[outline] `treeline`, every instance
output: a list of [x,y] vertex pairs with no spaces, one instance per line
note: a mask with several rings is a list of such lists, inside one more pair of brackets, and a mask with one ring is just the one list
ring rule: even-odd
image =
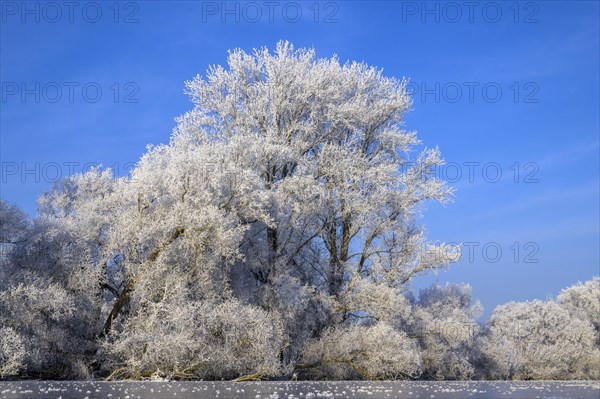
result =
[[[408,379],[459,380],[482,379],[600,379],[600,277],[564,289],[555,300],[508,303],[497,307],[488,321],[482,326],[476,320],[482,309],[471,297],[471,288],[467,285],[437,285],[421,290],[416,298],[409,292],[385,300],[380,292],[373,291],[369,293],[390,307],[378,309],[379,316],[359,322],[325,328],[319,337],[310,337],[297,349],[295,360],[285,364],[280,356],[290,343],[282,316],[230,298],[216,306],[211,302],[183,303],[177,308],[154,304],[154,310],[140,312],[130,321],[119,327],[118,334],[101,335],[104,301],[92,296],[99,291],[92,281],[82,285],[86,273],[57,274],[55,269],[22,269],[10,261],[25,254],[23,244],[4,244],[4,258],[0,272],[0,374],[1,378],[138,379],[179,379],[290,378],[295,375],[301,379]],[[26,226],[24,215],[1,201],[2,216]],[[2,238],[7,242],[7,226],[2,223]],[[154,280],[155,285],[169,284],[165,281]]]
[[361,63],[340,64],[337,58],[316,59],[313,50],[297,49],[282,41],[273,53],[261,48],[249,54],[237,49],[229,54],[228,67],[212,67],[205,78],[198,76],[185,84],[195,107],[180,118],[169,144],[150,147],[128,177],[114,178],[110,170],[96,169],[64,179],[40,197],[38,216],[30,221],[15,207],[0,201],[0,240],[3,244],[0,272],[0,374],[2,378],[221,379],[303,378],[308,379],[468,379],[475,378],[552,379],[599,378],[599,279],[569,288],[554,301],[507,304],[496,309],[486,326],[475,323],[481,307],[472,300],[469,286],[434,286],[413,297],[409,287],[413,277],[447,266],[460,258],[460,247],[429,242],[419,220],[424,204],[450,201],[453,191],[434,172],[444,162],[438,149],[421,149],[415,133],[403,129],[403,114],[412,106],[405,81],[383,76],[381,71]]

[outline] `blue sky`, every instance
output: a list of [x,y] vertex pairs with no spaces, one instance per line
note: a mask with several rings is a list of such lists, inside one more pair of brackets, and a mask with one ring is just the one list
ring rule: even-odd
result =
[[423,217],[433,240],[469,243],[461,262],[436,275],[418,278],[414,284],[418,289],[435,281],[468,282],[488,313],[499,303],[554,296],[564,287],[600,274],[599,153],[599,52],[599,2],[479,2],[471,9],[462,2],[345,1],[273,2],[78,2],[71,10],[61,2],[1,2],[0,77],[2,88],[0,128],[1,196],[35,215],[37,196],[57,178],[99,163],[125,173],[150,144],[167,143],[176,117],[192,107],[183,91],[183,82],[226,60],[227,49],[272,46],[283,38],[299,47],[313,46],[321,58],[337,54],[341,60],[360,60],[383,68],[386,75],[411,78],[415,108],[407,117],[407,128],[416,130],[426,146],[439,146],[449,165],[439,173],[451,180],[457,190],[454,202],[444,207],[433,204]]

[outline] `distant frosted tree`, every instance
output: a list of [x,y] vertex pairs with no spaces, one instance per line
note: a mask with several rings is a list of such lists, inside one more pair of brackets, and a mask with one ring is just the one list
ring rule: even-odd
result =
[[10,204],[0,197],[0,289],[3,283],[14,271],[14,267],[15,257],[20,249],[23,239],[28,233],[31,226],[26,214],[15,205]]
[[600,351],[596,343],[596,335],[590,320],[572,317],[568,310],[553,301],[536,301],[519,303],[513,302],[499,306],[494,311],[479,344],[480,348],[487,360],[486,369],[490,377],[502,379],[598,379],[600,367]]
[[437,284],[420,291],[418,300],[413,307],[412,320],[408,327],[411,332],[419,338],[424,377],[438,379],[471,379],[475,373],[474,361],[475,339],[479,333],[480,328],[475,319],[481,314],[482,308],[478,301],[473,303],[470,286],[465,284],[461,285],[448,284],[443,287]]
[[27,215],[20,209],[16,206],[9,203],[0,197],[0,243],[6,243],[13,244],[21,240],[25,235],[29,227],[29,223],[27,219]]
[[573,318],[578,318],[582,320],[587,320],[593,324],[596,331],[597,345],[600,346],[600,277],[596,277],[588,281],[576,284],[561,291],[557,298],[557,302],[568,310],[571,314]]

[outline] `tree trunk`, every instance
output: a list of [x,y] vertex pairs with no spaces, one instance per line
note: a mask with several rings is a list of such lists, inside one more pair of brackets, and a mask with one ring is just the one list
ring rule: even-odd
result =
[[[117,298],[105,323],[102,333],[105,337],[109,333],[112,325],[112,321],[117,318],[120,313],[127,302],[135,285],[135,276],[131,276],[126,286]],[[180,227],[175,230],[175,231],[169,238],[155,249],[150,255],[148,259],[149,261],[154,262],[160,254],[162,250],[184,234],[186,228]]]
[[121,293],[117,298],[105,323],[102,334],[105,336],[109,333],[112,325],[112,321],[118,316],[127,302],[129,298],[130,294],[133,290],[134,285],[133,278],[131,278],[126,286]]

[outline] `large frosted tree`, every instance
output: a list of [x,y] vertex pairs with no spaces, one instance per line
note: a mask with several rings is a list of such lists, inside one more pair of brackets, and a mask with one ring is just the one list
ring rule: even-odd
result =
[[[185,84],[195,107],[180,118],[169,144],[150,147],[129,177],[114,179],[108,171],[95,170],[66,179],[41,198],[39,215],[19,264],[23,274],[4,295],[13,295],[32,269],[41,277],[34,288],[64,296],[66,305],[74,301],[85,305],[82,312],[73,312],[71,307],[47,309],[49,317],[35,325],[40,329],[69,321],[59,354],[69,360],[77,353],[78,364],[117,378],[224,378],[289,374],[300,365],[347,378],[413,378],[421,371],[415,345],[395,321],[399,312],[406,311],[405,288],[413,277],[444,266],[459,258],[457,247],[428,243],[419,217],[427,201],[446,202],[453,193],[433,172],[443,161],[437,149],[422,149],[415,133],[405,130],[403,116],[412,106],[404,80],[384,76],[380,70],[361,63],[340,63],[337,58],[317,59],[313,49],[295,49],[287,42],[279,42],[274,52],[262,49],[247,53],[241,50],[231,51],[226,67],[216,66]],[[340,339],[352,340],[370,331],[388,340],[362,340],[343,347],[332,346]],[[7,347],[21,347],[18,338],[7,340]],[[6,300],[6,311],[19,312]],[[377,370],[377,363],[385,363],[385,369]],[[167,342],[175,349],[164,351]],[[10,338],[14,330],[3,331]]]
[[212,67],[205,78],[199,76],[187,83],[187,89],[196,107],[180,118],[171,145],[175,148],[188,148],[225,143],[229,157],[222,164],[235,164],[253,177],[264,200],[265,217],[244,221],[250,224],[241,246],[244,260],[236,264],[232,281],[240,295],[265,308],[279,311],[286,319],[286,328],[293,342],[320,335],[323,328],[344,322],[375,322],[387,302],[360,291],[399,290],[415,275],[446,266],[458,257],[456,247],[430,245],[418,220],[422,205],[429,200],[445,202],[452,192],[432,171],[443,162],[437,149],[424,150],[411,159],[407,156],[419,143],[415,134],[404,129],[403,117],[411,105],[405,81],[383,76],[380,70],[361,63],[340,64],[337,58],[316,60],[314,50],[295,50],[288,42],[279,42],[273,54],[264,48],[249,54],[237,49],[230,54],[227,67]]

